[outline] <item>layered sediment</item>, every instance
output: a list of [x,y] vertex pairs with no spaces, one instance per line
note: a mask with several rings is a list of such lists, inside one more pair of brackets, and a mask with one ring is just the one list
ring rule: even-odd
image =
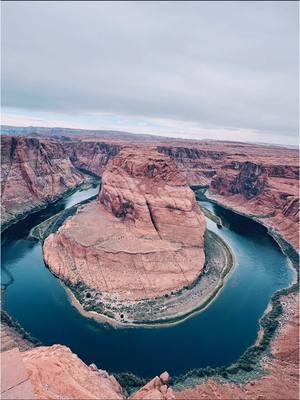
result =
[[87,140],[73,140],[71,141],[66,141],[64,144],[65,151],[73,165],[82,170],[85,170],[93,173],[101,177],[108,163],[108,162],[117,155],[120,151],[122,147],[120,144],[116,144],[107,142],[103,142]]
[[137,300],[155,298],[177,290],[192,283],[199,276],[204,264],[204,234],[206,227],[204,216],[198,207],[193,193],[171,159],[165,155],[159,154],[152,148],[125,148],[110,163],[102,178],[102,186],[98,200],[80,208],[75,216],[69,218],[56,234],[51,234],[44,242],[44,255],[45,261],[53,273],[73,286],[82,283],[87,287],[98,291],[100,295],[109,294],[120,300]]
[[279,178],[272,176],[272,169],[268,168],[262,164],[258,164],[248,161],[237,165],[229,165],[218,172],[212,180],[207,196],[228,208],[228,207],[243,214],[253,217],[269,229],[273,231],[292,245],[294,249],[299,250],[299,191],[297,175],[297,170],[291,167],[282,168],[282,173],[286,178]]
[[62,146],[57,140],[47,139],[1,136],[1,228],[2,230],[19,219],[57,199],[67,192],[73,189],[85,181],[85,177],[74,167]]

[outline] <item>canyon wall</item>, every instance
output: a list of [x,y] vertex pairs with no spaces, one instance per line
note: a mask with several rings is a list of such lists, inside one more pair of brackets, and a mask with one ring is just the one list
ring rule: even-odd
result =
[[[206,186],[211,198],[240,212],[263,218],[263,223],[287,240],[295,249],[299,249],[298,231],[299,223],[299,170],[298,151],[280,147],[204,140],[200,141],[188,141],[149,137],[145,143],[138,142],[132,134],[132,142],[130,146],[142,148],[156,147],[159,152],[173,159],[180,173],[184,176],[190,186]],[[128,137],[124,135],[111,136],[107,133],[103,140],[96,137],[65,137],[61,136],[53,138],[1,136],[2,152],[1,194],[2,204],[2,219],[3,227],[41,205],[51,201],[83,181],[85,177],[77,170],[89,171],[101,177],[109,162],[125,147],[129,145]],[[153,145],[148,144],[152,139]]]
[[[173,159],[178,169],[186,178],[189,186],[207,186],[212,196],[222,204],[231,206],[237,211],[263,216],[268,219],[263,221],[266,226],[273,229],[292,245],[295,249],[299,249],[298,233],[299,221],[299,182],[298,150],[279,147],[241,143],[210,141],[191,141],[173,140],[153,137],[153,143],[157,148],[157,150]],[[102,175],[109,160],[116,156],[121,149],[129,143],[122,139],[121,135],[119,139],[103,142],[89,139],[65,142],[66,151],[75,166],[89,170],[97,174]],[[261,170],[263,182],[257,181],[257,187],[252,186],[250,175],[254,173],[256,168]],[[232,182],[240,172],[239,182]],[[143,147],[149,147],[149,143],[137,145]],[[249,166],[253,165],[254,170]],[[246,188],[249,183],[250,187]]]
[[[84,181],[84,177],[75,167],[86,169],[103,176],[103,186],[97,201],[83,209],[60,230],[56,239],[52,238],[49,247],[53,257],[53,271],[63,279],[76,282],[85,279],[88,286],[95,287],[95,280],[102,283],[101,289],[117,290],[135,298],[165,293],[172,288],[164,286],[164,269],[154,275],[154,261],[158,256],[161,264],[161,254],[166,253],[166,263],[161,267],[169,269],[173,287],[181,286],[196,276],[202,266],[193,264],[192,259],[201,259],[202,249],[199,239],[204,231],[203,216],[194,209],[195,205],[191,193],[187,191],[186,184],[208,186],[208,196],[227,207],[259,219],[263,224],[277,232],[295,247],[299,249],[298,234],[299,225],[298,152],[290,149],[225,142],[200,142],[192,144],[162,142],[154,144],[160,155],[155,152],[150,163],[142,149],[128,149],[124,143],[105,143],[98,141],[84,141],[41,138],[3,137],[1,138],[2,150],[1,196],[3,227],[29,212],[52,201]],[[289,294],[283,302],[284,312],[276,338],[272,341],[271,354],[261,361],[268,374],[245,384],[223,383],[210,379],[193,387],[173,393],[169,391],[161,378],[156,378],[134,395],[133,399],[167,398],[192,399],[208,398],[213,399],[243,398],[248,399],[272,398],[277,399],[293,399],[298,397],[298,332],[299,328],[298,311],[298,297]],[[64,397],[77,399],[81,397],[123,399],[126,395],[112,377],[92,366],[88,367],[62,345],[52,348],[37,348],[24,353],[24,362],[38,398],[55,399]],[[120,264],[133,267],[131,278],[143,285],[143,291],[136,292],[127,279],[129,269],[123,274],[116,266]],[[172,159],[177,169],[164,168],[165,156]],[[191,253],[186,241],[195,241],[198,253]],[[104,252],[107,265],[113,275],[102,270]],[[93,243],[97,243],[92,253],[88,254],[85,249]],[[72,255],[72,268],[63,250]],[[175,253],[181,255],[175,260],[169,255]],[[147,184],[140,178],[143,173],[147,177]],[[173,228],[179,225],[183,226],[183,231]],[[82,271],[88,269],[88,273],[85,278]],[[110,276],[105,283],[103,275]],[[104,235],[99,238],[99,229]],[[136,276],[136,266],[139,272]]]
[[230,164],[225,165],[213,178],[210,185],[208,197],[227,207],[242,213],[256,218],[265,226],[278,234],[287,241],[297,250],[299,249],[299,199],[298,168],[290,165],[278,170],[273,166],[264,165],[247,161],[236,165]]
[[294,249],[299,250],[299,154],[297,150],[278,147],[264,146],[225,142],[204,142],[192,147],[176,147],[158,146],[158,150],[172,157],[180,170],[187,178],[190,185],[208,187],[207,196],[224,206],[229,207],[238,212],[258,218],[267,228],[271,229],[292,245]]
[[15,137],[1,136],[1,206],[2,230],[11,223],[35,210],[60,197],[60,196],[84,182],[85,178],[72,164],[64,149],[57,140],[47,139]]
[[97,175],[102,176],[106,166],[109,161],[118,154],[122,147],[121,145],[107,142],[103,142],[87,140],[74,140],[70,141],[66,141],[62,144],[67,154],[74,166],[94,173]]

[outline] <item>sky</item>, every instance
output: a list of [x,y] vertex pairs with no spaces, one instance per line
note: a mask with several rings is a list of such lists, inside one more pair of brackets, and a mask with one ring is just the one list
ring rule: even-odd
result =
[[298,143],[299,67],[299,2],[279,1],[262,1],[136,2],[82,2],[62,1],[18,2],[1,2],[1,124],[24,126],[53,126],[89,129],[105,129],[197,139],[205,138],[274,143],[294,145]]

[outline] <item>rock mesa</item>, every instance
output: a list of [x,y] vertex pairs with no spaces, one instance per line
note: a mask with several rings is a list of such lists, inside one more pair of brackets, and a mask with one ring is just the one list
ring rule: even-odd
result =
[[102,186],[98,199],[79,209],[76,215],[67,220],[57,233],[49,236],[44,243],[44,258],[51,270],[62,279],[73,284],[81,282],[92,289],[117,295],[119,299],[136,300],[157,297],[191,284],[198,276],[202,269],[205,260],[203,247],[204,235],[206,226],[204,216],[197,205],[192,190],[187,186],[186,179],[178,170],[174,162],[166,155],[158,153],[154,148],[124,148],[109,164],[102,177]]

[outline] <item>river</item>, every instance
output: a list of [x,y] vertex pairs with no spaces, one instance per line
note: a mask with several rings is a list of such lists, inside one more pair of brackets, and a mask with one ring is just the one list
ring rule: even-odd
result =
[[32,335],[45,345],[50,345],[58,343],[66,345],[88,364],[94,362],[98,367],[115,373],[129,371],[144,377],[151,377],[165,370],[174,375],[185,373],[191,369],[209,366],[227,366],[238,359],[245,350],[255,342],[259,326],[259,321],[273,293],[291,283],[294,273],[287,258],[263,227],[254,222],[208,202],[199,202],[199,206],[204,206],[222,218],[225,227],[221,228],[207,218],[208,228],[218,234],[230,246],[235,258],[235,266],[216,299],[203,311],[174,326],[155,328],[147,328],[139,327],[118,329],[82,316],[72,305],[62,284],[44,265],[40,242],[27,238],[31,228],[46,218],[59,211],[96,194],[99,188],[93,188],[80,191],[38,213],[32,215],[13,226],[2,235],[2,254],[1,273],[4,290],[2,307]]

